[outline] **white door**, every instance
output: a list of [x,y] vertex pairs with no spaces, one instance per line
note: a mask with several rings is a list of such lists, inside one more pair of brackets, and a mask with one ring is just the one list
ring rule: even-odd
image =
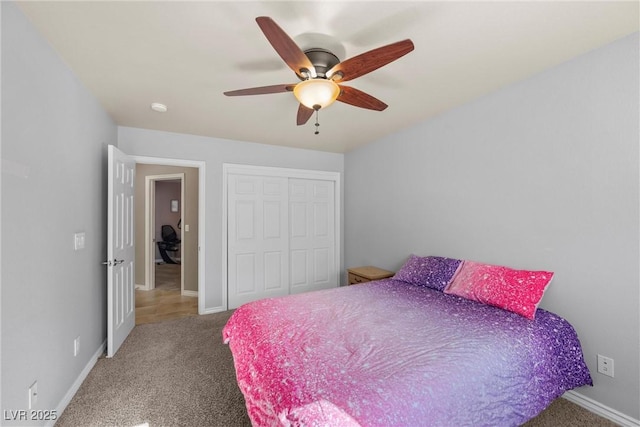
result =
[[107,311],[108,315],[107,324],[107,357],[113,357],[135,325],[134,257],[134,199],[135,161],[112,145],[108,145],[108,238],[107,253],[108,285],[107,296],[108,304]]
[[248,302],[263,298],[288,295],[288,213],[287,202],[288,178],[261,176],[228,174],[227,204],[228,212],[227,218],[228,272],[228,308],[232,309]]
[[323,180],[299,179],[289,179],[289,196],[290,292],[291,294],[336,287],[338,274],[335,257],[335,213],[334,182]]

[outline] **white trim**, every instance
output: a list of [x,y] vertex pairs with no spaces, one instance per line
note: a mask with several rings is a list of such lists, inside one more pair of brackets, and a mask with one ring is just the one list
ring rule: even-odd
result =
[[222,312],[227,311],[227,307],[225,306],[218,306],[216,307],[209,308],[204,312],[199,314],[213,314]]
[[[87,364],[73,383],[56,408],[57,417],[59,418],[77,392],[84,381],[97,362],[101,355],[105,354],[107,340],[105,340],[89,360]],[[51,420],[45,423],[45,426],[53,426],[56,422],[55,420]]]
[[340,183],[340,172],[286,168],[280,167],[270,167],[264,166],[223,163],[223,176],[230,173],[246,175],[271,176],[305,179],[330,180]]
[[222,291],[222,306],[217,307],[223,309],[218,311],[226,311],[228,308],[228,295],[227,297],[228,289],[228,256],[227,252],[228,246],[228,230],[227,226],[228,222],[228,217],[227,213],[228,209],[228,202],[227,204],[228,193],[227,189],[228,185],[228,181],[227,177],[228,173],[228,165],[223,162],[222,181],[222,240],[222,262],[221,269],[222,279],[221,283]]
[[592,399],[573,390],[569,390],[561,396],[569,401],[578,405],[590,411],[591,412],[609,420],[621,426],[628,427],[640,427],[640,420],[635,419]]
[[142,156],[137,156],[133,155],[132,157],[137,163],[162,165],[188,167],[197,168],[199,177],[198,194],[198,292],[198,310],[199,314],[206,314],[205,301],[206,284],[205,277],[205,248],[206,246],[205,235],[206,224],[205,219],[206,207],[205,194],[206,172],[206,162],[202,161],[178,159],[172,159]]
[[181,292],[181,296],[193,297],[197,297],[199,292],[191,290],[186,290],[182,289]]
[[222,306],[210,309],[206,313],[211,313],[220,311],[224,311],[228,309],[228,285],[227,268],[228,264],[227,241],[227,196],[228,174],[235,174],[284,177],[291,178],[333,181],[334,185],[335,213],[335,245],[336,287],[341,285],[340,271],[341,269],[341,211],[341,173],[337,172],[316,170],[294,169],[289,168],[223,163],[222,182],[223,187],[222,216]]

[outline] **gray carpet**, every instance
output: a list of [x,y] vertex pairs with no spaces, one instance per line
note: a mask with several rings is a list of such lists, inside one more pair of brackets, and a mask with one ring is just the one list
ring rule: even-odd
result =
[[[250,425],[242,396],[236,384],[232,358],[228,347],[221,342],[221,330],[232,312],[225,312],[137,326],[113,359],[100,358],[56,424],[57,427],[102,426],[114,426],[131,427],[146,423],[151,427],[166,426],[220,426],[229,427]],[[558,399],[538,417],[526,423],[525,427],[609,427],[615,425],[563,399]]]
[[132,427],[147,422],[151,426],[250,426],[242,394],[237,387],[231,354],[227,346],[221,343],[221,331],[229,316],[229,312],[136,326],[113,359],[100,358],[56,424],[57,427],[74,426],[115,426]]

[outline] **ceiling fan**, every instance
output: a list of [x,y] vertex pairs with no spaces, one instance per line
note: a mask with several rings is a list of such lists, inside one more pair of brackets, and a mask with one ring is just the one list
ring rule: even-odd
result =
[[[311,48],[304,51],[283,31],[273,19],[264,16],[256,18],[257,23],[272,46],[288,66],[294,71],[301,82],[297,83],[257,87],[224,92],[225,96],[240,96],[292,92],[300,103],[297,114],[297,125],[304,125],[315,112],[332,104],[335,100],[361,108],[381,111],[387,108],[387,104],[364,92],[352,87],[343,85],[339,83],[351,80],[371,72],[405,55],[415,49],[412,41],[408,39],[374,49],[341,62],[331,51],[321,48]],[[316,118],[316,133],[319,125]]]

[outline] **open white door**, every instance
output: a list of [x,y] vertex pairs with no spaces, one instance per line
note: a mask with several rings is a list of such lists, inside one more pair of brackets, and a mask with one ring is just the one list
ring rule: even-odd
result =
[[107,357],[113,357],[135,325],[134,247],[134,201],[135,161],[112,145],[108,145],[108,239],[107,252],[108,284],[107,297],[108,301],[107,338]]

